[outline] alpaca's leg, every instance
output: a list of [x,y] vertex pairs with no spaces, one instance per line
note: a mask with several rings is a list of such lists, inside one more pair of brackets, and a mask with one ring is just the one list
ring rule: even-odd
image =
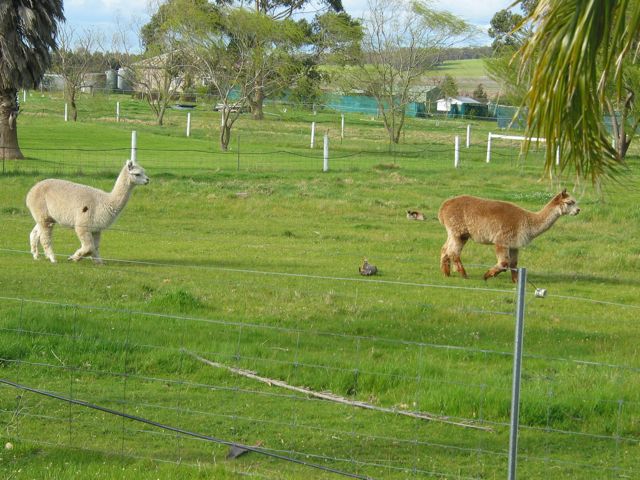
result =
[[30,246],[32,255],[35,260],[38,260],[39,254],[38,248],[38,244],[40,240],[40,229],[37,223],[32,230],[30,234]]
[[518,279],[518,273],[517,269],[518,257],[518,253],[519,253],[518,249],[512,248],[509,251],[509,256],[510,260],[509,267],[511,271],[512,283],[516,283]]
[[455,237],[452,236],[449,243],[448,254],[451,259],[452,260],[457,272],[464,278],[468,278],[466,271],[461,261],[461,252],[467,241],[469,237],[465,236]]
[[92,237],[93,235],[93,243],[94,247],[93,251],[92,256],[93,261],[97,264],[102,264],[103,262],[101,257],[100,256],[99,249],[101,237],[101,232],[93,232]]
[[77,235],[81,243],[81,247],[71,256],[70,255],[69,260],[78,261],[82,259],[83,257],[91,255],[94,251],[93,234],[87,230],[82,226],[77,226],[75,229]]
[[443,246],[441,250],[440,269],[445,276],[450,276],[451,260],[448,253],[448,248],[449,240],[447,239]]
[[44,251],[45,256],[53,263],[56,263],[55,255],[53,251],[53,244],[52,237],[53,223],[38,224],[40,234],[39,239]]
[[496,245],[495,248],[497,260],[497,264],[486,272],[484,276],[485,281],[489,278],[494,277],[500,273],[507,270],[509,266],[510,262],[509,255],[509,248],[501,245]]

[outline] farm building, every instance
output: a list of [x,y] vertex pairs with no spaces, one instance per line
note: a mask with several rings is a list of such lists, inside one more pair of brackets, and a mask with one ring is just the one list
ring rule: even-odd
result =
[[448,97],[437,100],[437,111],[443,113],[447,113],[451,116],[467,116],[488,117],[488,106],[470,97],[459,96],[457,97]]

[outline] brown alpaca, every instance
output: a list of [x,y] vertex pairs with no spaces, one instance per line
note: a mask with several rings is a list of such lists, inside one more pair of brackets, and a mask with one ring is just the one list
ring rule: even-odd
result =
[[445,276],[450,276],[451,262],[453,260],[456,270],[466,279],[467,274],[462,264],[460,256],[465,243],[470,239],[478,243],[495,245],[497,264],[484,274],[485,281],[510,268],[513,282],[517,281],[518,250],[527,245],[535,238],[549,229],[559,217],[567,214],[576,216],[580,211],[576,201],[565,189],[557,195],[538,212],[531,212],[508,202],[491,200],[463,195],[444,201],[438,213],[439,222],[446,228],[448,237],[441,250],[441,269]]

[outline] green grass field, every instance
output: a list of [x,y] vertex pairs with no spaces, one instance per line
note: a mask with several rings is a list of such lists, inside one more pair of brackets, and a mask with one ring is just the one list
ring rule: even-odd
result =
[[[637,145],[632,147],[628,174],[598,190],[567,175],[544,178],[540,151],[521,158],[517,143],[496,142],[491,164],[485,162],[487,132],[498,130],[493,122],[472,121],[472,147],[461,149],[461,167],[453,168],[453,137],[464,137],[468,122],[443,119],[409,119],[401,144],[390,149],[380,120],[367,115],[347,114],[344,140],[340,135],[340,114],[270,106],[262,123],[243,115],[234,129],[230,152],[217,150],[218,114],[201,104],[192,113],[192,136],[185,138],[185,111],[171,110],[163,127],[155,126],[144,104],[126,97],[88,97],[81,100],[79,123],[63,123],[60,98],[31,94],[19,119],[20,145],[28,159],[3,162],[0,185],[0,360],[4,379],[226,441],[257,445],[270,453],[368,478],[506,478],[516,290],[506,273],[485,283],[481,274],[496,261],[491,247],[469,243],[462,256],[471,279],[441,276],[438,257],[446,234],[436,218],[439,205],[449,196],[465,193],[512,201],[535,211],[563,187],[573,190],[583,210],[577,217],[564,218],[519,254],[528,275],[518,470],[520,478],[589,479],[636,478],[640,471],[640,360],[638,349],[640,200]],[[228,447],[5,386],[0,387],[0,417],[4,428],[0,470],[5,478],[189,479],[253,477],[275,479],[338,478],[334,473],[254,453],[226,460]],[[128,155],[131,130],[138,132],[137,158],[152,179],[150,185],[138,187],[116,224],[104,233],[101,250],[106,265],[65,260],[79,246],[74,232],[56,226],[53,241],[59,264],[30,258],[28,239],[33,223],[23,199],[35,181],[54,176],[109,190]],[[388,409],[432,413],[432,421],[319,400],[202,363],[195,355],[226,366],[251,370],[261,376]],[[364,278],[357,271],[364,256],[379,268],[379,275]],[[322,173],[322,135],[330,138],[330,169]],[[406,220],[407,209],[424,211],[424,223]],[[315,149],[309,147],[310,122],[319,125]],[[122,121],[113,121],[116,100],[121,101]],[[547,298],[534,298],[535,287],[547,289]]]
[[454,78],[462,94],[472,94],[479,84],[482,84],[485,91],[492,99],[500,90],[499,84],[488,76],[483,59],[464,59],[462,60],[450,60],[446,61],[429,75],[430,77],[439,78],[449,75]]

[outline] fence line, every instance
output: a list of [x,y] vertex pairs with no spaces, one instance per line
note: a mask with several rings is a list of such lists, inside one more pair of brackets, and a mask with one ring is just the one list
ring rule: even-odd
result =
[[256,453],[288,462],[299,464],[316,469],[338,474],[342,476],[353,478],[364,479],[369,478],[363,476],[341,471],[320,465],[314,464],[289,457],[282,456],[270,450],[245,445],[186,430],[157,422],[148,419],[84,401],[63,396],[55,393],[42,390],[11,382],[5,379],[0,379],[0,383],[13,387],[17,389],[49,397],[61,401],[110,414],[172,432],[206,441],[237,448],[247,451]]
[[[1,303],[12,302],[20,303],[21,315],[25,315],[30,304],[41,305],[48,309],[60,307],[73,310],[74,323],[79,322],[86,315],[77,313],[85,310],[88,314],[94,314],[98,311],[133,318],[156,318],[216,324],[226,327],[239,328],[249,334],[248,329],[269,330],[298,335],[338,338],[354,341],[381,342],[402,345],[410,345],[418,347],[424,356],[424,348],[438,348],[447,351],[458,351],[480,355],[498,355],[510,358],[512,353],[469,348],[456,345],[441,345],[393,339],[341,334],[267,325],[242,323],[127,310],[122,310],[90,305],[78,305],[11,297],[0,297]],[[469,452],[486,459],[487,455],[502,457],[507,457],[500,449],[485,447],[482,440],[478,439],[480,447],[463,447],[459,445],[413,439],[395,435],[381,435],[375,432],[361,432],[345,430],[335,426],[327,428],[297,420],[292,423],[285,421],[272,423],[259,415],[249,415],[209,412],[217,418],[225,418],[258,425],[272,424],[281,428],[293,427],[307,431],[325,432],[331,435],[355,435],[373,442],[389,441],[396,443],[411,445],[415,444],[430,448],[442,448],[447,451]],[[134,385],[145,380],[160,383],[169,382],[177,386],[193,389],[204,388],[208,391],[226,391],[234,395],[257,395],[263,398],[269,397],[274,398],[312,401],[304,398],[236,386],[227,387],[220,385],[195,382],[178,378],[164,377],[153,378],[130,371],[125,371],[80,368],[71,364],[63,366],[48,363],[6,359],[11,364],[21,365],[23,374],[34,368],[59,369],[80,375],[104,375],[124,378],[135,391]],[[302,453],[309,458],[320,458],[326,461],[358,465],[364,468],[381,468],[386,471],[413,472],[420,475],[438,474],[447,476],[445,471],[440,472],[419,467],[412,469],[406,466],[398,467],[386,461],[375,461],[371,459],[359,459],[351,455],[342,459],[338,456],[317,455],[312,452],[300,452],[293,449],[294,454]],[[521,431],[537,431],[546,434],[560,434],[572,438],[577,436],[597,440],[638,444],[638,438],[616,434],[608,435],[555,428],[551,426],[539,427],[523,424]],[[128,398],[124,397],[117,403],[131,407],[146,409],[163,409],[170,408],[186,417],[207,415],[205,410],[190,407],[187,399],[173,407],[157,403],[140,403]],[[527,455],[525,451],[521,456],[521,460],[527,462],[538,461],[587,469],[591,471],[621,471],[616,467],[556,459],[546,456]],[[52,335],[62,338],[68,338],[73,342],[82,341],[82,333],[74,333],[71,338],[65,333],[29,329],[24,325],[17,329],[1,328],[8,334],[27,335],[32,338],[45,337]],[[277,362],[297,368],[329,369],[338,372],[350,373],[353,369],[329,364],[313,364],[299,360],[271,359],[266,363]],[[217,358],[224,357],[237,362],[257,364],[266,362],[264,358],[243,354],[239,356],[231,351],[200,351],[204,355],[213,355]],[[161,344],[140,343],[133,340],[129,331],[120,341],[125,350],[153,347],[157,349],[177,352],[180,347]],[[463,387],[466,391],[471,387],[487,394],[487,387],[484,383],[458,382],[444,382],[440,379],[430,379],[429,383]],[[381,378],[388,376],[384,371],[370,370],[359,365],[357,369],[361,375],[371,375]],[[482,424],[505,428],[507,423],[482,415]],[[403,382],[418,381],[422,378],[404,374],[389,376]],[[624,405],[637,409],[640,403],[625,399]],[[51,420],[65,418],[50,414],[43,416]],[[84,428],[74,422],[69,424],[71,429]],[[460,474],[460,478],[477,478],[477,476]],[[524,358],[541,358],[538,356],[525,354]],[[263,272],[251,271],[252,275],[262,275]],[[433,285],[419,285],[423,288],[433,288]],[[333,281],[341,281],[344,279],[329,277]],[[496,293],[514,293],[510,290]],[[25,418],[32,414],[20,414]],[[566,359],[551,359],[566,362]],[[397,282],[390,282],[392,287]],[[131,452],[123,452],[126,456]],[[323,281],[328,278],[320,277]],[[5,413],[12,412],[5,409]]]
[[[321,329],[322,318],[287,319],[277,313],[260,317],[221,313],[213,318],[142,311],[5,296],[0,296],[0,366],[19,383],[98,402],[108,408],[114,404],[166,423],[178,421],[185,429],[233,432],[233,439],[252,442],[264,435],[281,438],[269,450],[320,461],[358,474],[400,479],[409,475],[478,479],[507,470],[508,390],[506,371],[514,355],[505,349],[484,347],[470,338],[456,342],[434,330],[433,343],[386,329],[390,336],[358,334],[352,323],[357,314],[341,314],[350,329]],[[585,473],[595,478],[614,473],[633,477],[638,470],[638,461],[625,455],[626,447],[640,444],[633,422],[640,412],[640,397],[629,385],[637,385],[639,368],[629,364],[548,355],[527,351],[523,355],[524,390],[522,395],[518,466],[526,472],[553,468],[559,479]],[[455,307],[444,307],[431,298],[423,318],[446,331],[457,328],[470,313],[477,315],[483,334],[509,332],[513,290],[277,271],[194,264],[182,265],[151,261],[107,259],[111,262],[141,266],[139,273],[149,273],[144,267],[165,267],[185,272],[214,271],[221,277],[207,281],[249,290],[278,288],[277,279],[283,278],[320,297],[326,284],[337,291],[340,309],[359,296],[357,289],[378,287],[382,298],[409,293],[403,307],[413,308],[426,302],[411,299],[411,290],[466,292]],[[28,396],[17,400],[0,388],[0,415],[11,438],[74,448],[76,443],[114,454],[198,463],[212,452],[179,436],[137,430]],[[447,427],[353,412],[304,397],[280,393],[192,365],[184,349],[297,384],[341,391],[355,398],[380,395],[379,404],[431,411],[492,427],[495,434],[459,433]],[[600,305],[630,317],[639,305],[550,294],[546,299]],[[562,437],[563,452],[533,448],[543,440],[552,445],[554,436]],[[401,309],[380,309],[380,322],[393,323]],[[577,406],[570,401],[571,388],[585,388]],[[68,432],[52,434],[48,426],[68,422]],[[1,252],[24,255],[30,252],[0,247]],[[474,295],[497,301],[479,302]]]
[[[330,153],[328,149],[314,154],[305,150],[283,149],[263,151],[248,150],[237,143],[238,150],[224,152],[200,149],[142,148],[136,145],[135,152],[146,169],[158,174],[168,170],[172,175],[189,176],[206,173],[250,171],[326,171],[326,161],[330,155],[332,172],[365,170],[380,168],[402,168],[406,170],[423,170],[431,165],[436,157],[454,153],[454,146],[428,145],[418,149],[404,147],[390,151],[361,150],[347,151],[338,147]],[[14,160],[2,159],[1,175],[15,174],[51,173],[84,174],[91,172],[118,172],[124,159],[130,156],[131,147],[97,149],[81,148],[22,148],[23,153],[31,158],[27,160]],[[472,146],[458,153],[459,158],[452,168],[464,168],[471,164],[482,165],[483,146]],[[520,167],[539,170],[541,164],[531,161],[527,163],[523,162],[519,153],[506,147],[502,153],[494,150],[493,157],[510,161],[510,166],[517,162]],[[64,157],[75,154],[74,160],[70,161]],[[377,163],[386,161],[392,162],[388,165]],[[535,158],[537,154],[531,152],[530,157]],[[173,154],[181,154],[177,158]]]

